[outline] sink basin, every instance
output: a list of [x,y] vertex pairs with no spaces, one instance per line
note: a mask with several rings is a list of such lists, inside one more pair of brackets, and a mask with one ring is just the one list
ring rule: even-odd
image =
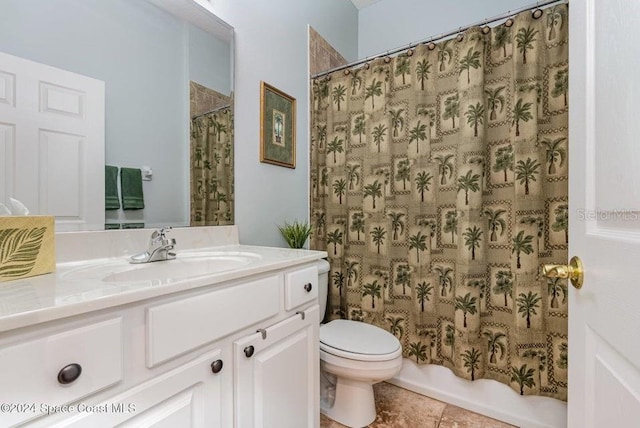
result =
[[260,259],[259,255],[253,253],[232,251],[205,251],[207,252],[179,253],[176,259],[142,264],[131,264],[125,259],[111,260],[86,266],[79,267],[62,274],[62,278],[70,280],[99,280],[105,282],[130,282],[149,281],[161,283],[214,274],[240,268]]

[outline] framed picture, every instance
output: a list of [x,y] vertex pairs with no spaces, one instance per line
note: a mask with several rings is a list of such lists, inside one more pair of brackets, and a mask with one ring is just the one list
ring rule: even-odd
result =
[[261,162],[268,163],[291,168],[295,168],[296,144],[295,138],[296,122],[296,99],[270,85],[261,81],[261,102],[260,117],[261,139],[260,158]]

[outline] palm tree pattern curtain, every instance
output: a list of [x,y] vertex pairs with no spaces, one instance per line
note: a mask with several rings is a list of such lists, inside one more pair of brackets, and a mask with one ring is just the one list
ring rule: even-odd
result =
[[489,378],[508,384],[520,394],[535,394],[567,399],[567,283],[563,280],[548,280],[538,275],[541,263],[567,263],[568,178],[567,173],[567,76],[568,70],[567,5],[547,9],[541,19],[534,19],[529,11],[518,15],[513,26],[467,30],[462,38],[417,47],[413,52],[371,62],[369,67],[338,72],[312,81],[311,217],[314,229],[312,248],[327,250],[331,267],[329,317],[341,317],[372,323],[390,331],[401,340],[405,356],[418,363],[443,364],[465,379]]
[[233,115],[231,106],[221,110],[201,116],[191,121],[191,173],[190,224],[194,226],[217,225],[226,225],[233,224],[234,218],[233,158]]

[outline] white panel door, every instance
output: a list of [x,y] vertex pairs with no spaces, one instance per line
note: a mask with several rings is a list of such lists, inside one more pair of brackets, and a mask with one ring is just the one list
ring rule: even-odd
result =
[[298,314],[266,329],[264,339],[260,332],[234,342],[234,381],[235,393],[234,402],[235,428],[317,428],[319,424],[319,343],[318,334],[319,322],[318,313],[318,305],[306,310],[304,319]]
[[[569,253],[582,258],[585,268],[585,283],[581,290],[570,288],[569,346],[568,361],[568,424],[569,428],[638,427],[640,423],[640,283],[640,85],[638,40],[640,36],[640,2],[625,0],[579,0],[570,4],[570,128]],[[561,349],[554,349],[553,359],[566,357]]]
[[33,214],[55,215],[57,231],[102,229],[104,225],[105,93],[105,82],[6,54],[0,52],[0,168],[0,202],[5,202],[10,197],[16,198],[25,204]]

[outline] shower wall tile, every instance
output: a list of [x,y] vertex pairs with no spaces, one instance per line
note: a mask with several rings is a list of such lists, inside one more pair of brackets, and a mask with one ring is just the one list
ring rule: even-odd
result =
[[190,81],[190,116],[193,117],[220,107],[231,104],[231,98],[223,94],[192,81]]
[[309,27],[309,48],[310,74],[312,75],[343,65],[347,64],[346,59],[335,49],[316,31],[311,27]]

